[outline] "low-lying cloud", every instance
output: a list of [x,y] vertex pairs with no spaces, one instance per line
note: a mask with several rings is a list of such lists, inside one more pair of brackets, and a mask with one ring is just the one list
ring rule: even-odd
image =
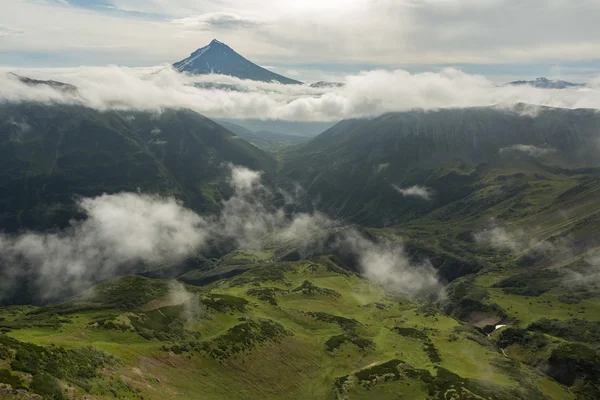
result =
[[[191,76],[179,73],[166,65],[152,68],[90,67],[55,69],[22,69],[13,72],[39,79],[50,79],[76,85],[78,93],[58,90],[47,85],[30,86],[7,74],[0,74],[0,102],[39,102],[49,104],[79,104],[102,110],[110,109],[159,111],[166,108],[189,108],[213,118],[280,120],[297,121],[335,121],[348,118],[370,117],[389,112],[417,109],[432,110],[443,108],[457,108],[499,105],[509,110],[511,105],[519,103],[568,108],[600,108],[600,87],[595,80],[589,87],[557,90],[536,88],[527,86],[499,86],[482,76],[467,74],[455,69],[445,69],[439,72],[412,73],[402,70],[376,70],[346,77],[342,87],[325,87],[313,88],[308,85],[288,85],[242,80],[227,76],[213,75]],[[535,112],[535,108],[528,108],[527,113]]]
[[582,290],[580,289],[600,291],[600,254],[597,252],[585,257],[578,267],[571,269],[567,269],[565,277],[563,279],[563,285],[569,289]]
[[540,147],[532,145],[516,144],[511,146],[502,148],[498,151],[502,154],[507,153],[523,153],[533,157],[539,157],[547,155],[556,151],[552,148]]
[[120,193],[78,200],[78,206],[87,216],[86,220],[72,223],[71,227],[59,233],[39,233],[31,232],[16,236],[0,235],[0,265],[4,265],[3,272],[9,276],[2,280],[4,284],[23,275],[30,277],[42,293],[41,298],[51,298],[62,293],[67,289],[77,291],[86,287],[90,282],[124,274],[141,265],[155,266],[177,262],[187,257],[207,239],[206,223],[202,218],[173,199],[141,194]]
[[490,246],[498,250],[511,252],[516,255],[520,255],[518,262],[526,265],[541,264],[549,265],[563,262],[572,258],[573,252],[572,240],[568,236],[553,237],[546,240],[541,240],[522,228],[517,228],[511,229],[500,225],[496,226],[492,225],[492,227],[474,234],[474,238],[477,244]]
[[343,236],[343,245],[356,255],[361,269],[365,277],[375,284],[379,285],[393,293],[415,296],[434,294],[440,296],[443,292],[443,288],[436,271],[428,261],[415,265],[408,258],[401,243],[385,241],[377,242],[367,239],[355,231],[349,231]]
[[[78,200],[77,205],[87,215],[87,219],[72,223],[70,227],[60,232],[50,233],[29,232],[18,235],[0,234],[0,271],[3,275],[0,285],[0,295],[9,295],[17,281],[28,278],[37,292],[40,300],[50,300],[83,290],[98,281],[139,271],[176,264],[205,249],[211,241],[222,239],[232,241],[239,247],[260,248],[265,239],[278,242],[293,242],[298,246],[306,245],[328,229],[335,229],[339,223],[318,212],[288,214],[282,208],[273,205],[275,194],[261,182],[260,173],[245,168],[229,165],[231,172],[229,183],[234,190],[233,195],[223,202],[220,215],[201,216],[186,208],[176,200],[155,195],[127,193],[109,194]],[[402,244],[370,241],[354,229],[343,229],[343,248],[355,256],[365,277],[389,290],[410,295],[417,295],[441,289],[437,275],[430,265],[412,265],[404,255]],[[294,199],[294,194],[288,194],[287,204]]]
[[428,201],[432,199],[433,194],[433,190],[429,188],[421,186],[416,185],[406,188],[402,188],[396,185],[392,185],[393,189],[405,197],[415,197],[423,199]]
[[526,243],[522,241],[523,231],[519,230],[513,231],[511,232],[504,227],[500,226],[498,226],[481,231],[474,234],[475,242],[481,245],[487,245],[499,250],[512,251],[510,252],[517,253],[525,249]]

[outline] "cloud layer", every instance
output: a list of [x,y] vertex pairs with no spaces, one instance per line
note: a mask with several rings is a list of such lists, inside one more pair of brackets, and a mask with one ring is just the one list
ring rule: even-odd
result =
[[[0,102],[16,102],[33,101],[47,103],[81,104],[101,110],[116,109],[158,110],[175,107],[191,108],[211,118],[264,119],[298,121],[335,121],[347,118],[370,117],[389,112],[416,109],[430,110],[448,107],[460,108],[465,107],[500,105],[507,108],[518,102],[555,107],[600,109],[600,86],[558,90],[541,89],[525,86],[498,86],[482,76],[470,75],[455,69],[446,69],[438,73],[423,73],[413,74],[403,70],[387,71],[372,71],[346,77],[344,86],[336,88],[312,88],[306,85],[285,85],[242,80],[231,77],[214,75],[190,76],[179,74],[168,66],[138,69],[111,66],[103,68],[32,69],[18,70],[20,74],[39,79],[51,79],[77,85],[78,93],[56,90],[46,85],[28,86],[9,74],[0,74]],[[536,112],[534,107],[526,110],[528,114]]]

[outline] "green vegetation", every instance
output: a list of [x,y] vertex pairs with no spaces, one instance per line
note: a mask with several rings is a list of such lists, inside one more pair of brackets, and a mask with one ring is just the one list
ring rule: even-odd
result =
[[3,360],[5,368],[0,368],[0,383],[7,384],[14,390],[20,390],[32,392],[48,399],[62,400],[68,398],[61,382],[66,382],[74,387],[77,393],[91,393],[97,395],[121,396],[135,398],[138,393],[122,381],[111,379],[102,372],[117,368],[121,364],[118,359],[104,352],[89,346],[70,349],[58,346],[41,347],[30,343],[25,343],[0,334],[0,360]]
[[230,328],[226,333],[212,340],[203,343],[202,349],[216,359],[224,360],[233,355],[247,351],[267,341],[276,341],[285,336],[292,335],[282,325],[270,320],[262,319],[255,321],[248,321]]
[[362,349],[375,347],[375,343],[372,341],[354,334],[343,333],[345,334],[333,336],[327,340],[325,344],[328,350],[329,351],[333,351],[341,347],[345,343],[350,343]]
[[563,275],[561,271],[553,270],[535,270],[517,274],[503,280],[494,285],[494,287],[503,288],[505,293],[514,294],[525,296],[538,296],[558,286]]
[[566,321],[562,321],[555,319],[549,319],[543,318],[529,325],[528,330],[539,332],[550,335],[570,341],[584,342],[586,343],[595,344],[600,343],[600,322],[594,321],[588,321],[576,319],[571,319]]
[[291,291],[293,293],[299,293],[306,296],[311,296],[320,295],[338,297],[342,296],[334,290],[318,287],[306,279],[300,286],[296,288]]
[[210,295],[202,299],[200,303],[207,307],[218,312],[227,312],[236,311],[241,312],[245,311],[247,304],[249,303],[246,299],[222,294],[210,294]]

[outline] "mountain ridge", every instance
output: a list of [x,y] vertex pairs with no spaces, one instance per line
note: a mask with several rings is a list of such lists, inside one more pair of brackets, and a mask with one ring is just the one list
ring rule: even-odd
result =
[[544,77],[540,77],[533,80],[519,80],[510,82],[505,85],[508,86],[522,86],[527,85],[532,86],[537,88],[548,89],[563,89],[577,87],[584,87],[587,85],[580,83],[574,83],[562,80],[551,80]]

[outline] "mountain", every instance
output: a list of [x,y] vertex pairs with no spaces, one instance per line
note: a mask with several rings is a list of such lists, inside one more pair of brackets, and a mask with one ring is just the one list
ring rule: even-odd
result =
[[219,74],[233,76],[237,78],[267,82],[278,82],[284,84],[301,84],[301,82],[294,80],[272,72],[255,64],[243,57],[225,44],[214,39],[210,44],[195,51],[187,58],[173,64],[173,67],[180,72],[186,72],[192,74]]
[[526,85],[544,89],[562,89],[576,87],[584,87],[586,84],[576,83],[572,83],[567,81],[561,80],[550,80],[544,77],[539,77],[534,80],[530,81],[524,80],[514,81],[506,84],[506,85],[519,86]]
[[216,121],[221,125],[232,132],[258,147],[265,150],[272,151],[280,150],[292,146],[307,142],[309,138],[305,136],[282,134],[282,133],[266,131],[259,131],[253,132],[241,126],[225,121]]
[[220,125],[190,110],[166,110],[160,113],[140,112],[99,111],[79,106],[4,103],[0,107],[0,225],[6,231],[29,229],[41,230],[67,226],[70,219],[78,216],[78,211],[74,209],[73,196],[91,196],[122,191],[139,191],[153,193],[168,193],[181,199],[189,207],[198,211],[218,210],[219,196],[219,177],[223,176],[222,163],[230,162],[272,174],[275,166],[274,158],[231,133]]
[[[468,196],[480,188],[490,169],[497,165],[504,169],[509,160],[534,174],[544,175],[549,168],[540,164],[570,166],[597,165],[597,127],[600,123],[600,115],[594,110],[572,110],[520,105],[511,110],[492,107],[389,113],[375,118],[347,120],[341,122],[304,145],[292,149],[284,154],[283,165],[278,178],[280,182],[300,182],[308,191],[308,198],[319,199],[318,207],[337,217],[351,218],[357,222],[370,225],[390,225],[410,220]],[[436,195],[428,196],[422,191],[420,197],[403,189],[416,187],[428,187]]]
[[47,86],[53,89],[66,93],[73,94],[77,94],[78,90],[75,86],[61,82],[50,80],[42,81],[44,80],[38,80],[18,75],[19,74],[11,73],[6,74],[11,78],[16,79],[29,86]]
[[339,88],[344,86],[344,84],[339,82],[334,82],[320,81],[310,85],[311,88]]

